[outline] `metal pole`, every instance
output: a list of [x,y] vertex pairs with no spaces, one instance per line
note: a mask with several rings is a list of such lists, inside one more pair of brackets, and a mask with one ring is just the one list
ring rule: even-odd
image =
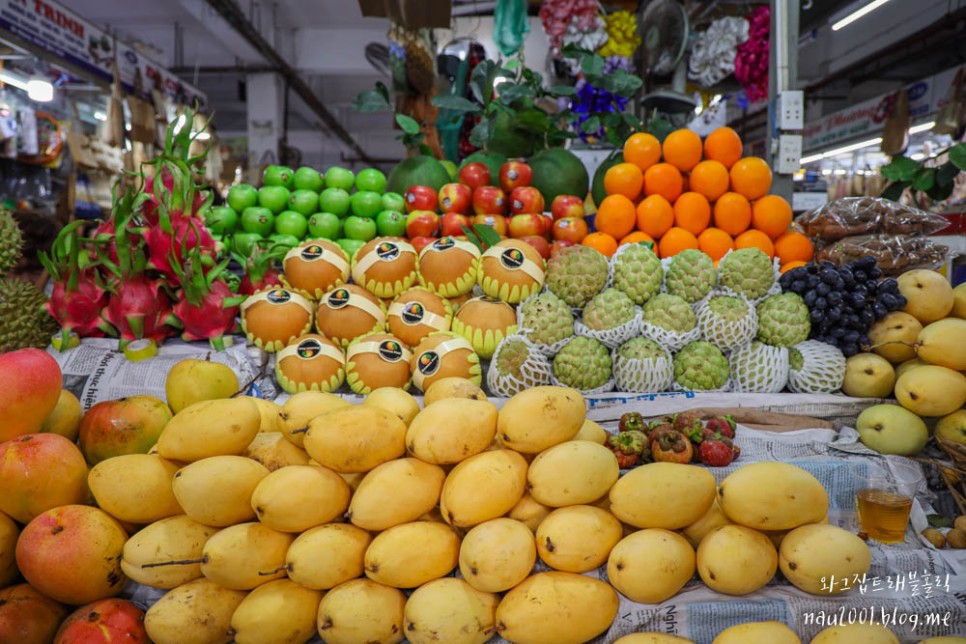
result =
[[[780,132],[778,128],[778,97],[783,91],[797,89],[797,46],[799,34],[799,22],[800,4],[799,0],[771,0],[771,26],[769,68],[769,96],[768,119],[766,130],[766,159],[773,168],[777,168],[778,145]],[[792,175],[774,172],[771,192],[786,198],[790,203],[792,196]]]

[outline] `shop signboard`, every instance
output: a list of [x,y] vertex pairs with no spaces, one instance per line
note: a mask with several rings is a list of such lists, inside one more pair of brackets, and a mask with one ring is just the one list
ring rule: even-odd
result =
[[[51,55],[78,69],[109,82],[113,80],[112,62],[115,56],[113,37],[67,8],[52,0],[0,0],[0,31],[8,31],[41,54]],[[133,49],[123,44],[118,44],[117,59],[121,82],[126,92],[148,97],[152,89],[158,89],[179,103],[193,105],[196,101],[203,106],[207,100],[205,95]]]

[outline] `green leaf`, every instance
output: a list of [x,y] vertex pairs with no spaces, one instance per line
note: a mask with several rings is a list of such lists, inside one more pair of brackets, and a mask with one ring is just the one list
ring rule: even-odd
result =
[[937,514],[927,515],[927,521],[930,527],[937,528],[951,528],[954,524],[953,520],[945,516]]
[[488,248],[500,242],[502,237],[490,226],[482,224],[473,224],[473,230],[486,247]]
[[936,185],[940,186],[953,185],[960,171],[952,162],[947,162],[940,166],[936,170]]
[[550,126],[550,120],[547,114],[540,110],[534,109],[530,109],[519,112],[516,117],[516,125],[521,128],[527,130],[540,134],[546,133]]
[[414,135],[419,133],[420,129],[419,123],[415,119],[403,114],[396,114],[395,121],[406,134]]
[[942,201],[948,198],[952,193],[954,187],[953,183],[942,185],[941,186],[938,182],[925,192],[932,199],[938,201]]
[[577,92],[575,87],[566,85],[555,85],[549,88],[549,93],[554,95],[561,96],[575,96]]
[[935,183],[935,168],[920,168],[917,172],[913,179],[911,186],[914,190],[927,191],[931,189]]
[[618,128],[606,128],[605,131],[605,137],[609,143],[617,147],[621,146],[622,142],[626,140],[626,137],[622,133],[618,131]]
[[420,153],[427,156],[433,156],[433,151],[428,145],[424,143],[419,143],[419,149]]
[[619,126],[621,119],[619,114],[615,112],[609,112],[604,115],[603,119],[603,123],[605,127],[610,128],[615,128]]
[[893,201],[898,201],[905,187],[905,184],[901,182],[893,182],[886,187],[881,194],[881,198]]
[[473,70],[471,74],[471,87],[475,82],[476,86],[474,93],[475,98],[486,106],[491,100],[493,92],[493,84],[501,69],[491,60],[485,59],[478,64]]
[[503,68],[508,71],[514,71],[520,68],[521,64],[520,59],[511,59],[504,64]]
[[601,125],[599,117],[596,116],[592,116],[581,124],[580,128],[584,133],[591,134],[596,133],[600,129]]
[[471,130],[469,139],[471,144],[477,147],[485,147],[489,140],[491,135],[491,124],[490,119],[483,119]]
[[647,131],[657,138],[662,144],[664,140],[675,128],[671,122],[661,117],[655,116],[650,121],[647,127]]
[[594,55],[593,56],[585,56],[581,62],[581,70],[587,78],[590,83],[590,77],[596,77],[603,74],[604,66],[604,58]]
[[500,102],[509,105],[521,99],[532,97],[536,96],[536,91],[532,88],[525,85],[514,85],[508,82],[500,86],[499,91]]
[[958,143],[949,150],[949,158],[951,163],[957,168],[962,171],[966,171],[966,143]]
[[447,94],[435,96],[432,100],[433,105],[444,109],[448,109],[468,113],[477,113],[482,111],[482,106],[461,96],[451,95]]
[[353,101],[352,106],[357,112],[364,113],[370,113],[389,110],[391,106],[387,98],[382,95],[378,90],[373,89],[364,91],[358,94]]
[[921,166],[919,163],[905,156],[897,155],[889,164],[882,166],[880,172],[884,178],[891,181],[901,181],[905,182],[912,181]]

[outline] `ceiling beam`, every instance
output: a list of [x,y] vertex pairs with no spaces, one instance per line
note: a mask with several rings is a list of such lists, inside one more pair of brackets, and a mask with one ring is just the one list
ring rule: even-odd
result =
[[288,62],[276,50],[251,23],[236,3],[232,0],[207,0],[208,4],[218,12],[228,23],[233,28],[261,54],[271,66],[275,67],[291,88],[312,110],[321,120],[323,124],[360,158],[367,161],[371,158],[332,113],[328,109]]

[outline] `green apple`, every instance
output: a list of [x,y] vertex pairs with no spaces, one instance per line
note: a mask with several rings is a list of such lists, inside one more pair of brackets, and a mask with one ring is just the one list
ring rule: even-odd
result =
[[277,214],[288,208],[290,193],[287,188],[279,186],[265,186],[260,189],[258,195],[258,205],[269,209],[273,214]]
[[379,193],[370,191],[359,191],[352,195],[350,205],[352,213],[360,217],[373,218],[383,209],[382,204],[382,197]]
[[205,217],[205,224],[213,235],[223,235],[233,233],[238,223],[239,217],[235,210],[226,206],[217,206],[208,210]]
[[302,214],[306,217],[319,210],[319,195],[313,191],[305,190],[296,190],[291,193],[289,201],[289,209]]
[[304,238],[308,228],[308,222],[306,216],[296,211],[288,210],[281,213],[275,217],[274,228],[276,234],[293,236],[298,239]]
[[248,184],[238,184],[231,188],[227,196],[227,203],[236,213],[240,213],[246,208],[256,206],[258,201],[258,191],[252,186]]
[[405,237],[406,233],[406,216],[397,211],[387,210],[383,210],[376,216],[376,225],[379,236],[384,236]]
[[313,168],[309,167],[300,167],[295,171],[293,179],[293,186],[295,190],[310,190],[317,193],[321,191],[324,187],[324,180],[320,172]]
[[332,213],[340,217],[344,217],[349,211],[351,200],[349,193],[345,190],[340,188],[327,187],[319,196],[319,210]]
[[400,212],[405,212],[405,204],[406,206],[405,198],[401,194],[393,192],[388,192],[382,195],[382,206],[383,210],[390,210]]
[[342,221],[337,215],[327,212],[320,212],[312,215],[308,221],[308,229],[309,237],[316,239],[320,238],[324,239],[333,240],[338,239],[342,233]]
[[889,397],[893,392],[896,379],[894,368],[885,358],[873,353],[859,353],[848,358],[846,362],[846,369],[842,387],[842,392],[848,396],[866,398],[882,398]]
[[443,159],[438,162],[445,168],[449,175],[451,180],[455,182],[457,179],[459,168],[454,162],[447,159]]
[[268,209],[263,207],[251,207],[244,210],[240,218],[241,228],[243,232],[257,234],[262,237],[270,235],[273,232],[275,215]]
[[377,233],[376,223],[373,219],[354,215],[350,215],[344,222],[344,233],[347,238],[364,241],[368,241],[374,238]]
[[351,191],[355,183],[355,177],[352,171],[339,167],[331,167],[325,175],[325,183],[327,187],[334,188],[340,188],[346,191]]
[[263,237],[257,233],[241,232],[233,234],[232,241],[232,246],[234,251],[244,257],[249,257],[253,249],[256,245]]
[[362,191],[372,191],[381,194],[385,192],[387,181],[386,175],[376,168],[366,168],[358,173],[355,179],[355,185],[357,190]]
[[909,456],[919,453],[924,447],[929,439],[929,434],[926,424],[919,416],[900,406],[891,404],[882,404],[869,407],[860,414],[856,422],[856,426],[861,443],[881,454]]
[[299,238],[292,235],[282,234],[273,234],[268,239],[274,244],[286,246],[290,248],[297,246],[302,242]]
[[956,443],[960,445],[966,446],[966,409],[961,409],[940,419],[935,425],[934,434],[936,438]]
[[293,187],[294,172],[289,167],[277,165],[271,165],[266,167],[263,173],[263,186],[278,186],[290,189]]
[[356,253],[366,242],[360,240],[345,238],[336,239],[336,242],[346,253],[351,260]]

